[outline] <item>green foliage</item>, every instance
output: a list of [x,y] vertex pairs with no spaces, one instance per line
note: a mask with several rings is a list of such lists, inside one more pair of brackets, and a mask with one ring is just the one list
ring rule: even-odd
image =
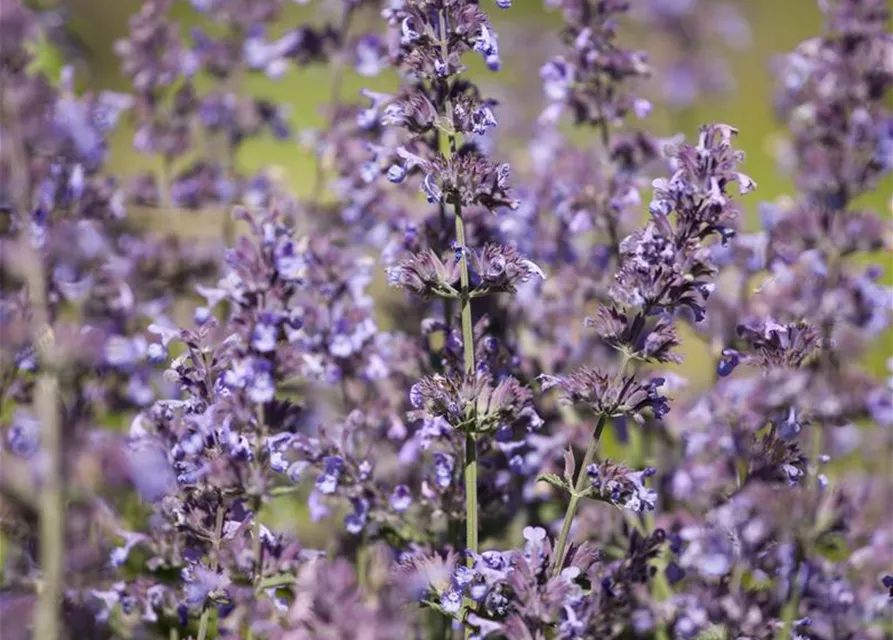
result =
[[31,64],[30,69],[33,73],[42,73],[48,77],[52,83],[57,83],[61,75],[62,70],[68,62],[60,48],[42,34],[40,37],[32,42],[28,45],[34,57]]
[[822,535],[816,542],[815,549],[818,554],[832,562],[837,563],[846,561],[851,556],[851,551],[845,539],[841,534],[833,533]]
[[696,640],[726,640],[728,633],[726,627],[722,625],[713,625],[700,633],[696,638]]
[[749,591],[764,591],[772,588],[773,582],[770,578],[760,579],[751,572],[746,572],[742,577],[741,583],[744,590]]
[[565,492],[571,492],[572,488],[559,476],[553,473],[542,473],[537,478],[537,482],[545,482],[559,490]]

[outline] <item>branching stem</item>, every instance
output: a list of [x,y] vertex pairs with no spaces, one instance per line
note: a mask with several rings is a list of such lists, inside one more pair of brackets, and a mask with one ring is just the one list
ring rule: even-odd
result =
[[596,425],[594,432],[585,454],[575,482],[574,491],[570,499],[556,546],[554,556],[553,574],[557,575],[561,570],[563,564],[564,556],[570,531],[580,499],[580,493],[585,490],[587,479],[587,467],[593,462],[604,427],[607,421],[607,414],[601,414]]
[[[623,400],[632,379],[631,378],[620,392],[611,410],[600,414],[595,428],[577,475],[573,493],[570,498],[553,556],[553,574],[558,575],[562,570],[570,530],[581,498],[580,494],[585,490],[588,479],[587,467],[593,463],[603,431],[609,415],[614,413]],[[623,375],[629,363],[633,358],[627,355],[623,360],[614,379],[615,384]]]

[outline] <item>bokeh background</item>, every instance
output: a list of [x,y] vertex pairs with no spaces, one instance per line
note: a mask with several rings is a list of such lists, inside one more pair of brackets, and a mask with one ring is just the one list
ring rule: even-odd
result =
[[[737,145],[747,153],[746,171],[760,185],[756,196],[745,200],[747,227],[759,225],[758,202],[775,200],[793,192],[793,185],[776,159],[786,136],[773,110],[773,94],[779,84],[772,71],[773,60],[821,31],[821,16],[816,0],[702,0],[698,3],[679,0],[678,5],[694,4],[709,10],[720,5],[734,7],[744,20],[716,30],[707,43],[709,53],[728,67],[726,90],[698,94],[691,106],[670,108],[661,96],[685,91],[683,79],[657,75],[653,81],[655,110],[647,124],[656,134],[668,136],[680,131],[692,137],[701,122],[727,122],[742,130]],[[397,75],[389,70],[372,79],[354,74],[349,66],[341,82],[336,81],[331,66],[311,65],[293,70],[275,82],[255,73],[244,81],[243,89],[289,107],[295,139],[286,143],[268,138],[253,139],[241,146],[236,161],[240,170],[248,175],[264,168],[273,172],[298,196],[309,193],[317,171],[315,155],[301,140],[326,121],[327,107],[333,100],[360,101],[362,87],[385,91],[398,85]],[[501,153],[508,155],[516,165],[524,165],[535,120],[544,104],[538,70],[547,57],[559,49],[560,17],[541,0],[516,0],[510,11],[490,11],[497,27],[504,64],[499,74],[490,73],[475,56],[469,56],[470,72],[486,93],[500,100],[498,137]],[[79,89],[129,90],[113,49],[115,41],[126,34],[129,16],[139,10],[140,0],[42,0],[36,4],[50,11],[58,37],[40,46],[41,66],[55,73],[65,64],[75,64]],[[146,224],[191,235],[217,234],[221,224],[207,219],[229,214],[223,211],[183,212],[145,211]],[[673,57],[678,46],[668,34],[638,24],[630,26],[624,36],[627,46],[647,49],[658,71]],[[132,132],[125,122],[114,135],[111,167],[124,179],[152,166],[154,160],[133,151]],[[288,6],[278,27],[283,30],[298,24],[337,23],[338,3],[295,3]],[[887,180],[861,203],[893,216],[893,180]],[[877,376],[887,374],[887,361],[893,353],[893,333],[889,333],[869,357],[869,367]],[[202,17],[183,1],[174,10],[185,35],[192,25],[201,24]],[[358,34],[382,22],[373,11],[356,15],[351,26]],[[893,279],[893,257],[880,256],[888,283]],[[696,352],[686,366],[697,379],[698,360]],[[648,2],[633,0],[634,9],[647,11]],[[878,256],[865,256],[876,263]]]
[[[783,134],[773,110],[773,93],[777,84],[771,70],[774,57],[789,51],[821,29],[821,17],[816,0],[723,0],[722,4],[735,5],[750,31],[734,37],[717,38],[709,45],[729,64],[731,91],[712,95],[699,95],[691,109],[669,109],[658,101],[648,126],[657,133],[667,135],[680,131],[693,136],[700,122],[717,121],[733,124],[742,131],[737,145],[748,153],[746,169],[759,185],[758,196],[749,202],[773,199],[792,190],[792,185],[774,161],[774,150]],[[515,0],[511,11],[489,11],[497,27],[504,64],[499,74],[492,74],[476,59],[469,59],[472,74],[489,93],[502,100],[500,137],[505,137],[505,110],[510,107],[511,139],[502,142],[521,149],[529,139],[534,119],[544,105],[538,71],[546,56],[558,50],[557,34],[561,23],[557,12],[546,9],[544,0]],[[76,62],[80,87],[126,91],[128,86],[113,50],[114,42],[126,34],[128,17],[139,9],[139,0],[41,0],[40,6],[62,8],[70,42],[45,53],[47,67]],[[332,98],[333,75],[330,67],[312,65],[289,73],[277,82],[253,76],[245,81],[244,89],[291,106],[291,122],[298,134],[324,124],[324,107]],[[272,165],[277,166],[297,194],[309,191],[314,172],[314,157],[298,144],[281,143],[270,139],[250,142],[242,147],[237,162],[247,172]],[[297,24],[335,22],[334,3],[291,4],[283,14],[281,29]],[[147,167],[151,159],[142,158],[131,149],[131,132],[124,125],[115,137],[112,166],[125,175]],[[339,93],[342,100],[360,100],[359,90],[364,87],[382,90],[397,86],[396,74],[386,72],[371,80],[347,71]],[[658,68],[668,45],[657,32],[631,27],[625,44],[648,50]],[[174,14],[182,23],[184,32],[202,20],[185,2],[176,4]],[[892,182],[887,181],[875,195],[873,205],[889,211]],[[353,20],[358,33],[379,17],[368,13]],[[655,77],[654,85],[669,84],[671,79]],[[700,0],[700,5],[721,4],[716,0]],[[645,7],[649,3],[635,0],[631,4]]]
[[[721,4],[735,7],[744,19],[737,27],[718,31],[708,44],[710,52],[727,65],[726,90],[697,96],[690,106],[670,108],[661,97],[668,92],[685,92],[680,79],[656,76],[652,93],[655,109],[647,124],[659,137],[681,132],[694,137],[701,122],[730,123],[742,132],[736,145],[748,154],[744,170],[759,183],[757,195],[744,199],[746,228],[759,225],[759,202],[773,201],[795,193],[793,183],[779,166],[778,153],[785,140],[783,125],[777,120],[773,105],[778,82],[772,71],[773,60],[821,31],[821,17],[816,0],[726,0]],[[250,140],[240,148],[236,162],[241,173],[250,174],[263,169],[273,172],[296,196],[308,195],[313,186],[318,168],[311,146],[303,143],[315,128],[324,126],[332,101],[361,101],[361,88],[386,91],[398,85],[397,75],[388,69],[375,78],[361,77],[349,69],[339,82],[329,66],[311,65],[290,71],[275,82],[257,74],[244,80],[243,90],[289,106],[294,139],[283,143],[270,137]],[[538,71],[547,57],[559,50],[558,34],[561,23],[557,12],[548,10],[543,0],[516,0],[510,11],[489,10],[500,38],[503,69],[494,75],[474,56],[469,56],[470,72],[486,94],[499,100],[498,152],[523,169],[538,115],[545,104]],[[129,90],[113,49],[115,41],[126,34],[129,16],[139,10],[139,0],[45,0],[38,4],[55,12],[54,39],[40,45],[40,65],[52,74],[66,64],[75,65],[79,90]],[[136,212],[144,225],[192,236],[220,235],[221,219],[229,211],[170,211],[151,209]],[[155,160],[133,151],[132,134],[125,121],[114,134],[110,166],[123,180],[153,166]],[[625,47],[647,49],[658,71],[677,51],[667,35],[636,22],[624,34]],[[279,27],[281,31],[299,24],[337,22],[337,3],[289,4]],[[681,367],[695,389],[713,376],[701,342],[686,340],[687,359]],[[874,375],[886,377],[893,350],[893,333],[887,333],[868,356],[867,366]],[[893,180],[888,180],[859,204],[893,215]],[[606,455],[622,460],[635,456],[636,441],[623,445],[607,435],[603,444]],[[186,2],[176,3],[175,16],[181,21],[183,34],[203,20]],[[302,520],[302,536],[312,545],[314,534],[293,500],[275,516]],[[368,12],[355,17],[352,28],[359,34],[373,25],[384,27],[378,15]],[[893,256],[873,255],[860,258],[884,266],[886,283],[893,283]],[[382,280],[374,286],[383,299],[389,294]],[[718,5],[714,0],[699,0],[702,7]],[[632,0],[641,11],[649,2]],[[380,323],[386,327],[392,320],[383,316]]]

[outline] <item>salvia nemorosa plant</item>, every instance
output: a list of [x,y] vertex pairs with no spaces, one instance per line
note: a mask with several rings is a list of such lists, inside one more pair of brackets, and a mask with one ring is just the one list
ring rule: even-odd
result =
[[[776,60],[776,114],[786,133],[777,160],[794,191],[757,205],[735,126],[706,123],[693,138],[649,124],[653,109],[684,110],[687,122],[713,92],[734,90],[733,75],[717,60],[714,39],[742,45],[752,33],[733,5],[679,0],[546,0],[561,25],[537,74],[527,69],[535,49],[517,35],[511,0],[142,1],[115,49],[128,92],[88,88],[72,69],[50,70],[40,49],[58,38],[59,23],[12,0],[0,4],[0,624],[3,638],[249,638],[256,640],[470,638],[553,640],[604,638],[879,640],[890,636],[893,576],[890,468],[893,381],[871,373],[893,320],[893,297],[878,259],[891,251],[891,221],[871,208],[893,170],[893,38],[885,0],[826,0],[822,33]],[[288,82],[311,66],[332,76],[315,130],[303,129],[289,108],[262,95],[266,81]],[[310,148],[318,164],[299,189],[267,168],[248,174],[249,140],[267,137]],[[534,105],[500,102],[499,83],[534,78],[544,98]],[[109,149],[122,126],[138,169],[124,173]],[[514,145],[508,138],[530,114],[530,144]],[[224,217],[222,228],[191,234],[210,212]]]

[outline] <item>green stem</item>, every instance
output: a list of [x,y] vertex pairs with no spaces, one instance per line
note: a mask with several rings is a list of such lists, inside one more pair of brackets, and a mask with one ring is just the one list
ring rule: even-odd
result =
[[[254,496],[253,502],[252,543],[253,571],[253,586],[256,593],[263,578],[264,551],[261,534],[261,524],[259,520],[259,512],[262,505],[262,500],[260,496]],[[254,458],[258,462],[261,458],[262,448],[260,444],[263,440],[266,432],[265,405],[261,403],[256,406],[256,415],[258,434]],[[251,621],[247,621],[246,640],[254,640],[254,634]],[[260,474],[264,472],[259,468],[254,472]]]
[[170,159],[162,153],[159,157],[159,167],[157,176],[158,180],[159,207],[165,210],[170,209],[172,205],[170,198],[170,188],[172,168]]
[[[253,532],[252,548],[254,568],[253,582],[255,587],[263,579],[263,571],[264,551],[261,536],[260,510],[262,506],[262,495],[255,495],[252,500],[253,514],[252,528]],[[264,471],[261,463],[263,452],[263,444],[267,431],[266,426],[265,407],[264,403],[259,403],[256,408],[257,435],[254,456],[257,466],[253,473],[260,477]],[[260,478],[256,477],[251,481],[261,483]]]
[[[210,566],[211,570],[216,572],[218,568],[219,556],[219,546],[222,533],[225,510],[223,503],[218,505],[216,514],[215,527],[212,544],[213,544]],[[208,632],[211,611],[205,602],[205,606],[200,619],[197,640],[206,640]]]
[[197,640],[205,640],[207,636],[209,624],[210,616],[210,610],[206,607],[203,611],[200,619]]
[[369,563],[367,542],[364,534],[357,548],[356,557],[356,564],[357,582],[361,591],[366,591],[368,588],[368,567]]
[[[60,617],[63,594],[65,529],[62,450],[63,446],[60,393],[54,334],[52,329],[46,283],[48,279],[39,250],[31,250],[32,240],[26,232],[21,235],[20,241],[28,256],[24,275],[29,296],[32,325],[36,330],[32,337],[39,355],[40,365],[34,396],[34,410],[41,423],[41,451],[43,462],[39,495],[40,518],[39,527],[39,553],[42,581],[36,613],[34,637],[49,640],[56,640],[61,636]],[[17,203],[23,215],[28,209],[27,172],[23,168]],[[18,167],[27,167],[27,161],[23,152],[20,158],[13,157],[13,172]],[[13,149],[25,151],[23,146],[12,144]]]
[[593,463],[601,436],[607,421],[607,414],[600,415],[576,479],[574,491],[568,504],[562,527],[556,546],[554,554],[553,574],[558,575],[562,568],[570,531],[580,499],[580,494],[585,490],[588,480],[587,467]]
[[[587,477],[587,468],[594,460],[602,433],[606,424],[608,415],[613,415],[616,410],[622,403],[633,378],[631,377],[620,391],[614,404],[608,411],[604,411],[600,415],[577,476],[574,491],[569,502],[559,538],[554,553],[553,575],[558,575],[562,567],[569,533],[580,499],[580,495],[586,487]],[[632,354],[626,353],[612,382],[613,386],[624,374],[629,363],[633,358]],[[636,341],[641,329],[635,332],[632,342],[633,345]],[[648,307],[642,312],[643,316],[648,312]]]
[[799,609],[800,591],[799,587],[796,582],[799,571],[799,564],[798,569],[795,573],[791,587],[791,594],[782,612],[782,619],[783,625],[778,634],[777,640],[791,640],[793,629],[793,623],[796,618]]
[[[478,507],[477,484],[477,459],[476,442],[472,434],[466,434],[465,447],[465,463],[464,474],[466,494],[466,545],[469,550],[477,552],[478,548]],[[468,558],[469,565],[473,564],[473,558]]]
[[429,621],[428,628],[429,632],[428,636],[430,640],[442,640],[449,637],[449,619],[443,614],[435,609],[431,608],[429,615]]
[[[460,280],[461,318],[463,345],[464,367],[467,376],[474,375],[476,366],[475,362],[474,339],[471,309],[471,300],[469,294],[469,273],[466,253],[464,224],[461,205],[455,203],[455,217],[456,239],[461,251],[460,264]],[[478,552],[478,512],[477,489],[477,455],[474,431],[475,424],[474,405],[469,405],[466,418],[472,425],[472,432],[466,433],[465,444],[465,462],[464,473],[466,497],[466,548],[474,552]],[[473,563],[473,559],[468,557],[469,566]]]
[[281,587],[293,586],[296,580],[295,575],[284,573],[264,578],[256,585],[255,592],[258,593],[267,589],[277,589]]
[[40,374],[35,395],[38,413],[43,428],[42,437],[42,450],[46,465],[40,497],[41,514],[40,521],[40,560],[43,582],[40,597],[35,637],[53,640],[59,639],[60,606],[61,608],[64,558],[64,504],[61,465],[62,438],[59,411],[59,385],[55,372],[50,371]]
[[[464,369],[466,376],[473,376],[476,370],[469,273],[464,223],[461,203],[455,200],[454,209],[456,242],[461,252],[459,260],[460,274],[460,292]],[[464,479],[466,499],[466,549],[474,553],[478,552],[478,505],[477,482],[477,452],[475,436],[476,426],[476,407],[471,403],[466,412],[466,422],[471,426],[465,437]],[[459,140],[454,128],[452,103],[449,84],[446,80],[443,87],[444,95],[444,114],[447,125],[448,149],[443,153],[448,162],[459,148]],[[448,25],[445,10],[441,9],[438,16],[440,33],[440,44],[442,61],[446,65],[449,59],[447,33]],[[465,638],[470,637],[474,631],[469,627],[465,627]],[[468,566],[473,566],[474,560],[470,555],[467,559]],[[467,601],[465,607],[474,608],[473,602]]]
[[463,340],[463,350],[465,373],[470,374],[474,373],[475,367],[474,339],[471,309],[471,299],[469,293],[469,271],[466,253],[464,225],[461,207],[458,202],[455,206],[455,222],[457,242],[461,251],[460,264],[460,279],[461,317]]
[[[461,204],[457,200],[454,204],[456,242],[461,252],[459,260],[460,276],[461,323],[462,329],[464,369],[466,375],[471,376],[476,371],[473,327],[471,308],[470,283],[466,246],[465,230]],[[470,432],[466,434],[464,475],[466,495],[466,548],[474,553],[478,551],[477,461],[476,441],[473,434],[476,427],[475,407],[470,405],[466,414],[467,421],[472,425]],[[453,126],[453,109],[450,94],[451,87],[447,82],[444,88],[444,99],[445,115],[448,127],[448,147],[444,153],[448,161],[457,150],[459,145],[458,137]],[[439,21],[441,54],[444,64],[448,64],[447,21],[445,11],[441,9],[438,17]],[[468,557],[469,566],[473,565],[473,559]]]
[[260,524],[258,520],[258,506],[255,505],[254,521],[252,524],[253,533],[252,546],[252,552],[254,568],[253,582],[255,586],[260,582],[263,576],[262,568],[263,566],[263,545],[262,545]]

